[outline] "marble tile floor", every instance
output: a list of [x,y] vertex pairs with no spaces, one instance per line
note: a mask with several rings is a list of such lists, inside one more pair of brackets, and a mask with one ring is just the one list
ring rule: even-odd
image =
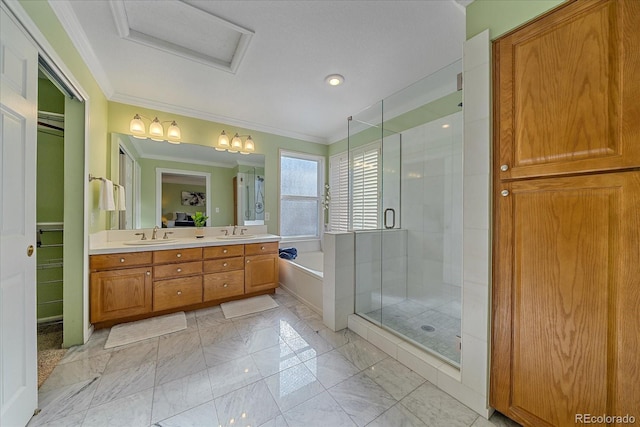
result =
[[[439,354],[457,367],[460,363],[460,353],[457,348],[457,336],[461,335],[461,322],[460,318],[447,313],[441,307],[433,306],[408,299],[388,305],[380,309],[370,311],[361,315],[377,324],[379,323],[393,330],[409,339],[413,343]],[[434,330],[426,330],[422,328],[432,326]]]
[[335,333],[323,326],[319,316],[284,291],[278,290],[274,296],[280,305],[275,309],[231,320],[225,319],[219,306],[187,313],[188,325],[186,330],[117,348],[103,350],[109,330],[96,331],[86,345],[71,348],[39,391],[40,414],[31,419],[29,427],[40,426],[212,427],[225,426],[275,427],[410,426],[470,426],[477,427],[518,425],[497,413],[488,421],[349,330]]

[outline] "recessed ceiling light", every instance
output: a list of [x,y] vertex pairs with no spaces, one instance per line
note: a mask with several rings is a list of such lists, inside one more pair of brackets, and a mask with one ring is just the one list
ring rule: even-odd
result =
[[333,86],[337,86],[343,83],[345,78],[341,75],[337,74],[333,74],[326,77],[325,80],[329,85]]
[[450,125],[448,124],[443,124],[442,127],[443,128],[445,129],[450,127]]

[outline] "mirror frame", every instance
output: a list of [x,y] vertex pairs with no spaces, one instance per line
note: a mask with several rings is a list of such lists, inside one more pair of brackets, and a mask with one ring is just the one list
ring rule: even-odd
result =
[[211,217],[211,173],[207,172],[201,172],[184,170],[178,169],[156,168],[156,225],[162,228],[162,177],[163,173],[193,176],[200,176],[205,177],[206,184],[206,208],[205,215]]

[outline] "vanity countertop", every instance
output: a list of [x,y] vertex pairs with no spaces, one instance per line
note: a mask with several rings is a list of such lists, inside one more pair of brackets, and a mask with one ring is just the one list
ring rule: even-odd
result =
[[244,238],[240,236],[232,238],[226,238],[208,235],[202,238],[190,237],[182,237],[172,238],[170,242],[162,243],[162,239],[159,239],[157,244],[136,244],[132,241],[103,241],[90,246],[89,255],[94,255],[120,253],[127,253],[188,248],[197,247],[222,246],[246,244],[280,241],[280,236],[269,234],[257,234]]

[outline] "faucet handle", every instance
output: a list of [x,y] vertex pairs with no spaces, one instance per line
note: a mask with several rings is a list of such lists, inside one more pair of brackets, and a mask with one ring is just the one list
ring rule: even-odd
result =
[[223,229],[222,231],[224,232],[224,236],[228,236],[229,234],[229,233],[228,229]]
[[146,235],[144,232],[138,232],[140,233],[135,233],[136,237],[137,235],[141,235],[142,236],[141,240],[147,240]]
[[240,232],[241,236],[242,234],[243,236],[248,229],[246,228],[242,228]]
[[174,232],[166,231],[164,234],[163,239],[168,239],[168,235],[171,234],[175,233]]

